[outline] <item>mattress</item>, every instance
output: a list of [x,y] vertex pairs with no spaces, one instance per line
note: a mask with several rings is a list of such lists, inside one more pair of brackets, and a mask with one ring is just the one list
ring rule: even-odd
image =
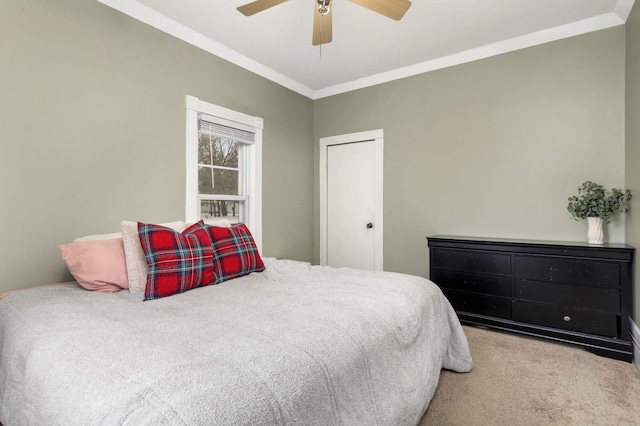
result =
[[115,293],[93,293],[73,284],[36,288],[14,293],[0,300],[0,420],[5,426],[26,425],[417,425],[434,395],[442,368],[460,372],[471,371],[472,363],[466,338],[450,304],[436,285],[426,279],[404,274],[315,266],[302,262],[265,258],[266,271],[145,303],[127,291]]

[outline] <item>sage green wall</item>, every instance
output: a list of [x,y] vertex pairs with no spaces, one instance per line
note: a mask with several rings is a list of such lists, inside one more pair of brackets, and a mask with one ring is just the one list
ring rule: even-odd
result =
[[245,113],[265,118],[263,165],[263,254],[311,261],[313,256],[312,135],[312,101],[92,0],[5,0],[0,3],[0,141],[0,291],[70,278],[56,246],[85,234],[118,232],[120,220],[167,221],[185,218],[185,95],[189,95]]
[[[318,169],[318,138],[374,129],[384,129],[384,269],[428,276],[428,253],[425,237],[434,234],[444,234],[579,241],[586,241],[586,225],[572,220],[566,209],[567,200],[584,180],[592,180],[607,186],[625,186],[624,110],[625,28],[617,27],[490,58],[318,100],[314,103],[314,161]],[[607,227],[606,240],[613,242],[625,241],[623,218]],[[316,261],[318,257],[318,180],[316,172],[315,191]]]
[[[383,127],[385,133],[385,269],[427,276],[428,266],[425,236],[436,233],[569,240],[584,240],[585,225],[571,220],[565,210],[567,197],[586,179],[621,188],[625,183],[624,107],[625,29],[621,27],[597,32],[332,97],[314,102],[94,1],[7,0],[0,3],[0,198],[0,291],[69,278],[56,246],[80,235],[117,231],[120,220],[166,221],[184,217],[185,192],[184,99],[186,94],[265,119],[263,171],[264,255],[318,261],[318,138]],[[638,169],[637,126],[627,119],[627,186],[633,189],[631,168]],[[608,227],[608,241],[624,241],[624,223],[622,218]],[[637,13],[635,9],[626,32],[637,52]],[[627,98],[638,97],[638,81],[629,76]],[[627,236],[636,246],[640,236],[631,218]]]
[[[640,6],[636,3],[626,24],[626,153],[626,185],[632,192],[631,208],[627,216],[627,242],[636,248],[636,262],[640,261],[637,250],[640,250]],[[636,263],[635,274],[635,317],[636,323],[640,323],[640,268]]]

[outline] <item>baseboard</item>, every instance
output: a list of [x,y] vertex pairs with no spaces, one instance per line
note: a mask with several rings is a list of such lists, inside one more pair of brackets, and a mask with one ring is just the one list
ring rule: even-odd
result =
[[634,360],[634,364],[640,372],[640,329],[630,317],[629,319],[631,326],[631,341],[633,346]]

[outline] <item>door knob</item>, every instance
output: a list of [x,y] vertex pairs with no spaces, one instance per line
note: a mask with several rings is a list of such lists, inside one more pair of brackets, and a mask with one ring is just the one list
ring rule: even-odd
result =
[[371,223],[367,223],[366,227],[367,229],[371,229],[373,228],[373,224]]

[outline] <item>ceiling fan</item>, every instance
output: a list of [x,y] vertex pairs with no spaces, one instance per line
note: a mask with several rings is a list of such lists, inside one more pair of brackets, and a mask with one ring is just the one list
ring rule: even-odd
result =
[[[325,44],[332,41],[332,10],[331,6],[332,0],[314,0],[314,23],[312,45],[318,45]],[[411,5],[410,0],[347,0],[359,5],[397,21],[402,18]],[[284,2],[288,0],[257,0],[237,8],[244,16],[249,16],[265,10]]]

